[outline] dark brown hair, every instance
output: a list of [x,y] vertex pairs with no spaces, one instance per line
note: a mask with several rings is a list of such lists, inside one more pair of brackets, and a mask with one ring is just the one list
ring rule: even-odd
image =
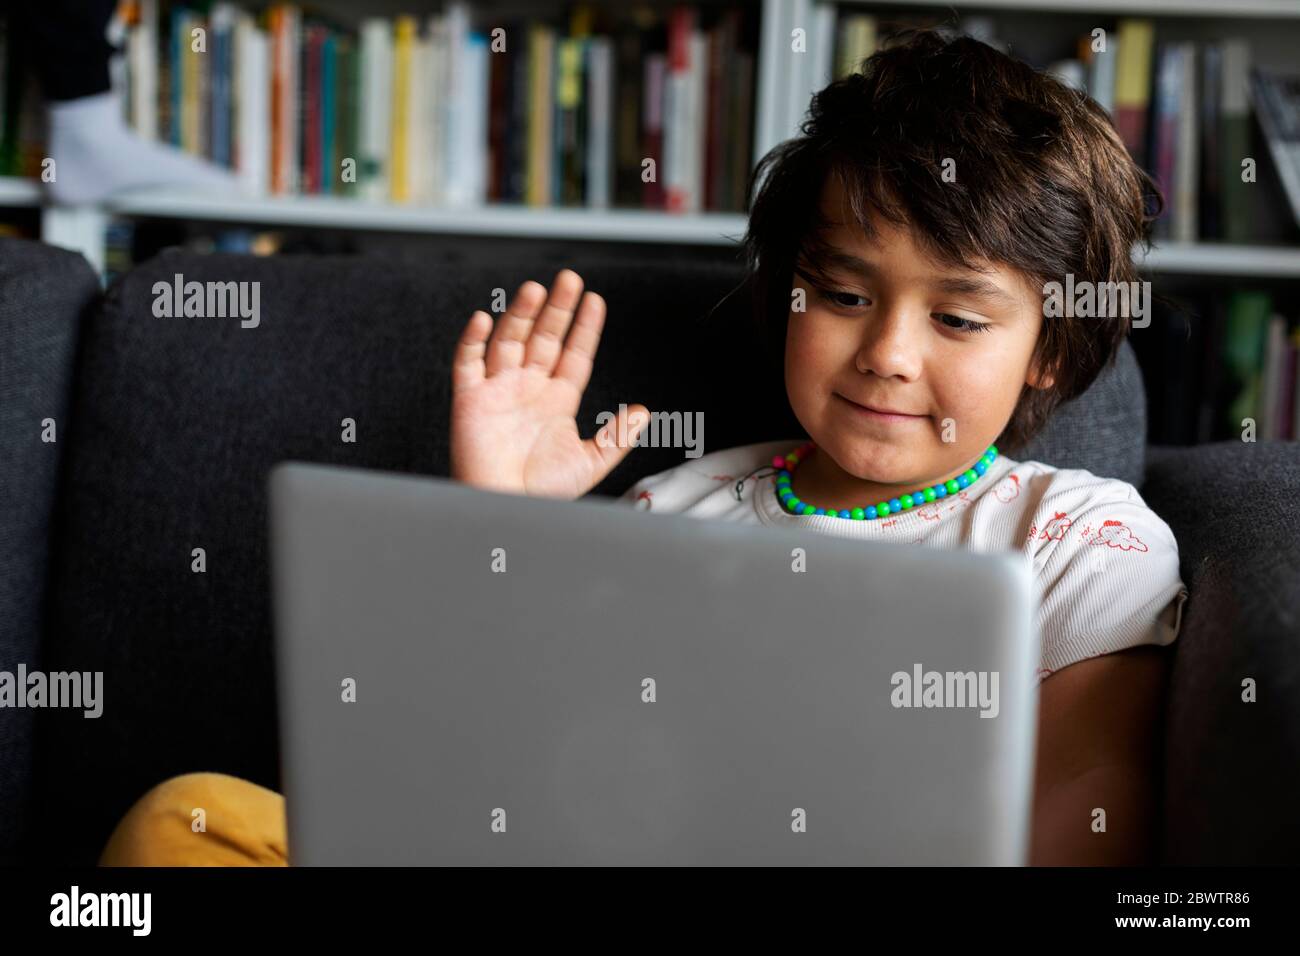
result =
[[[743,246],[755,296],[755,313],[774,356],[783,350],[795,264],[814,261],[826,226],[820,215],[820,195],[829,175],[839,175],[852,216],[869,237],[871,212],[910,231],[939,261],[974,269],[981,260],[1011,267],[1040,288],[1049,281],[1127,282],[1138,280],[1131,256],[1135,243],[1149,243],[1150,223],[1163,204],[1151,179],[1133,162],[1104,110],[1087,96],[973,38],[946,39],[931,31],[912,31],[864,61],[858,72],[834,82],[814,96],[800,135],[771,149],[756,166],[748,190],[749,222]],[[1129,329],[1130,318],[1044,318],[1033,359],[1055,378],[1043,391],[1026,385],[998,444],[1019,449],[1041,429],[1056,406],[1081,394],[1114,359]],[[946,158],[955,159],[956,181],[942,180]]]

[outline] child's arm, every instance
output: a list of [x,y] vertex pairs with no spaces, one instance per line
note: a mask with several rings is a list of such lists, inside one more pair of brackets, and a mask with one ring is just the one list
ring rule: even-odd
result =
[[[1142,646],[1078,662],[1047,677],[1040,686],[1040,708],[1030,865],[1140,865],[1150,863],[1158,841],[1162,719],[1167,659],[1162,647]],[[1105,832],[1096,832],[1097,809],[1105,810]]]
[[[566,268],[558,273],[549,292],[537,282],[524,282],[503,316],[495,323],[486,312],[474,311],[462,334],[453,359],[450,441],[450,477],[476,487],[509,493],[575,499],[593,488],[625,457],[650,415],[643,405],[625,406],[590,439],[581,439],[575,418],[591,372],[605,317],[605,303],[599,295],[589,292],[584,296],[582,278]],[[625,445],[616,443],[619,433],[628,436]]]

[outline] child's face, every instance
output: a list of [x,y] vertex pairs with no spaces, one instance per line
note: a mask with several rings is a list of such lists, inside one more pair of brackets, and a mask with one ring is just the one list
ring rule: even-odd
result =
[[[970,466],[998,436],[1010,418],[1024,383],[1046,388],[1051,378],[1039,379],[1029,367],[1042,320],[1041,298],[1020,275],[1002,266],[975,273],[939,263],[914,243],[908,232],[876,217],[876,239],[870,242],[841,205],[842,191],[833,176],[822,195],[822,211],[834,231],[827,237],[844,263],[823,263],[823,271],[836,279],[832,286],[820,290],[796,273],[793,288],[805,290],[806,310],[790,312],[785,353],[785,376],[791,407],[809,435],[846,472],[868,482],[927,484]],[[890,419],[865,412],[859,405],[911,413],[912,418]],[[856,272],[848,258],[862,261]],[[983,329],[963,331],[975,322]]]

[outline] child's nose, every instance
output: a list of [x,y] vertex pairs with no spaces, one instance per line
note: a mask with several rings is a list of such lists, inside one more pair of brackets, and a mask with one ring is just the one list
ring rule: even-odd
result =
[[856,368],[864,374],[871,373],[884,378],[897,376],[910,379],[918,376],[922,363],[927,317],[905,307],[897,306],[877,311],[865,325],[860,345],[855,358]]

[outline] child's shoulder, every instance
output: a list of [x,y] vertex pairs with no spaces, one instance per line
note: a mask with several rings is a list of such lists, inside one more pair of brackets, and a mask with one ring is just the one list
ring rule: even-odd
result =
[[1089,551],[1089,546],[1103,544],[1122,551],[1149,552],[1155,550],[1169,552],[1177,560],[1177,541],[1167,523],[1144,501],[1136,487],[1121,479],[1103,477],[1084,469],[1059,468],[1039,461],[1015,462],[1010,471],[1026,496],[1025,505],[1032,512],[1028,541],[1040,558],[1052,553],[1057,561],[1068,560],[1071,553]]
[[1099,475],[1086,469],[1062,468],[1034,459],[1009,461],[1008,474],[1016,476],[1015,480],[1030,491],[1036,501],[1061,505],[1085,505],[1109,503],[1130,503],[1142,507],[1146,506],[1137,488],[1125,480]]

